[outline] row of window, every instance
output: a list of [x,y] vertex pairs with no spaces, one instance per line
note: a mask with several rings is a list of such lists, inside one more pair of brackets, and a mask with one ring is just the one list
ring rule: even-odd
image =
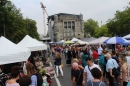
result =
[[64,22],[64,28],[70,28],[72,27],[70,26],[75,27],[75,22],[73,20],[72,22],[70,21],[68,22]]

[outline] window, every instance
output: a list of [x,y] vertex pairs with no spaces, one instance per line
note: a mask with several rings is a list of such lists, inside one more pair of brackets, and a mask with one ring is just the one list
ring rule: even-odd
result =
[[72,21],[72,29],[74,32],[75,28],[75,23],[76,22]]
[[80,35],[79,33],[78,36]]
[[67,28],[67,22],[64,22],[64,28]]
[[68,28],[71,28],[71,22],[69,20],[68,24]]

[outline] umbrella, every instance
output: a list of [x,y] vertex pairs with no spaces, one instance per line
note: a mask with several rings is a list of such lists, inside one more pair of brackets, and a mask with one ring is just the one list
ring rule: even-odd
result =
[[104,43],[109,44],[122,44],[123,42],[127,42],[127,40],[123,38],[119,37],[113,37],[111,38],[110,38],[104,41]]
[[70,41],[66,41],[65,44],[73,44],[75,42]]
[[130,41],[127,41],[123,42],[123,45],[129,45],[130,43]]

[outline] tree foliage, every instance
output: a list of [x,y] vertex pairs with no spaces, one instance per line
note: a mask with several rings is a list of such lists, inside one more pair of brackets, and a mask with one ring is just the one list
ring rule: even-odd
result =
[[109,34],[108,30],[107,25],[102,25],[101,27],[95,28],[94,35],[94,37],[103,37],[101,36],[109,37],[112,35],[110,34]]
[[84,29],[85,33],[90,33],[92,37],[94,34],[94,29],[99,27],[98,24],[98,22],[93,20],[94,19],[89,18],[91,19],[88,19],[88,20],[84,22]]
[[[37,32],[36,22],[34,20],[30,19],[24,19],[22,15],[21,10],[16,7],[11,1],[4,0],[0,0],[0,36],[3,36],[4,34],[4,29],[5,27],[5,31],[6,35],[5,33],[6,38],[7,38],[12,41],[16,43],[17,43],[22,40],[24,36],[28,34],[29,35],[34,38],[39,39],[39,36]],[[28,22],[28,26],[27,24]]]
[[124,11],[116,11],[115,17],[111,19],[108,20],[107,25],[109,32],[110,33],[114,36],[115,35],[121,35],[125,34],[130,33],[130,7],[127,6]]

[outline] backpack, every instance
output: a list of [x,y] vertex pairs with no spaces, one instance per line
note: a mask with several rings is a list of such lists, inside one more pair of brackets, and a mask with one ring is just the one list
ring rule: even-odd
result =
[[37,79],[37,86],[42,86],[43,82],[42,75],[39,73],[34,74],[32,75],[36,75]]
[[104,55],[101,55],[99,58],[99,65],[103,66],[106,65],[104,58],[105,58]]

